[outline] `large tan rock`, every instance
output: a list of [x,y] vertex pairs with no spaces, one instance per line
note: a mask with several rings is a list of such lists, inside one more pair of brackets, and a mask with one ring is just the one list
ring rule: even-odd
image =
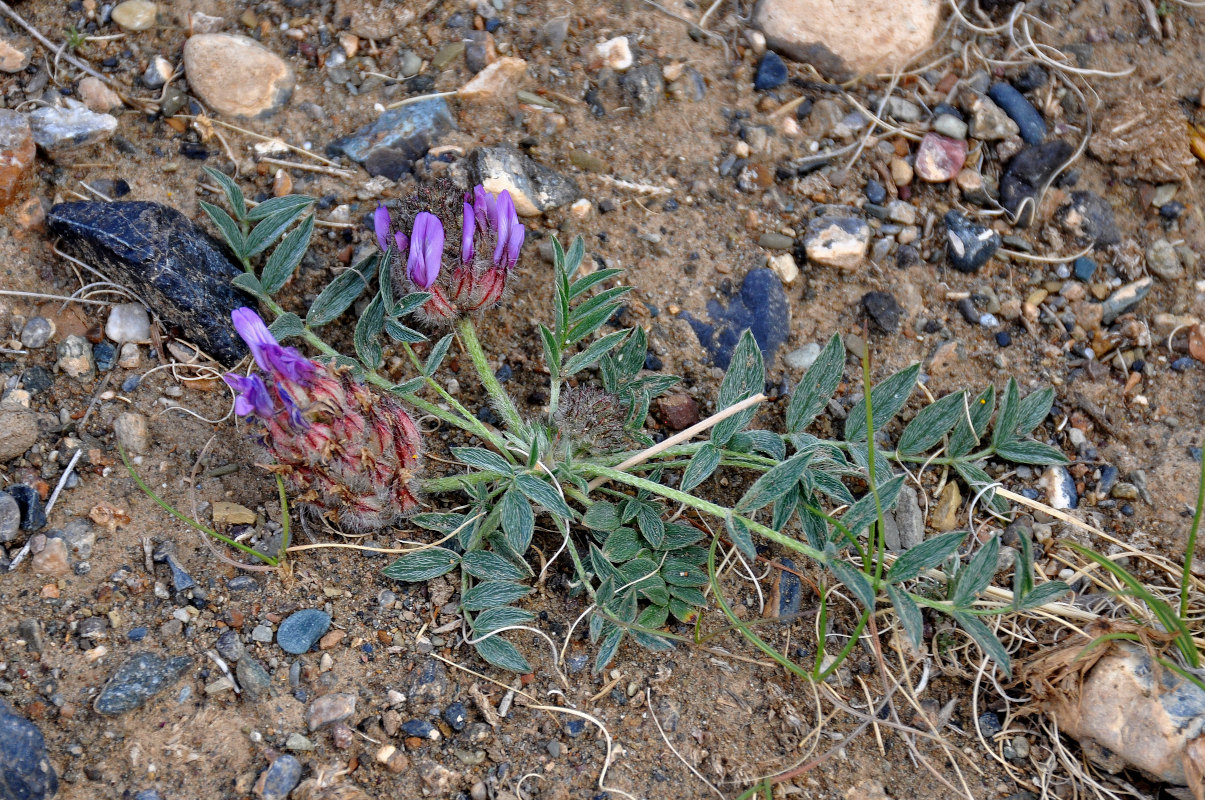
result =
[[826,77],[835,81],[845,81],[861,74],[891,70],[904,64],[932,41],[943,4],[940,0],[760,0],[755,11],[754,23],[763,32],[770,47],[794,60],[810,63]]
[[188,83],[210,109],[224,115],[243,117],[260,117],[272,114],[285,104],[291,95],[295,82],[293,71],[281,58],[254,40],[244,36],[221,33],[193,35],[184,45],[184,64]]

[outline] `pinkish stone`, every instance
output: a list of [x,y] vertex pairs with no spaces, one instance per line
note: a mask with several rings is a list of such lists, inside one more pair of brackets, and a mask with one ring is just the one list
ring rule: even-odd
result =
[[966,161],[967,145],[965,141],[951,138],[930,132],[923,137],[915,158],[915,173],[923,181],[934,183],[946,182],[956,177]]
[[31,175],[36,154],[35,145],[30,126],[25,117],[18,112],[7,109],[0,109],[0,212],[22,194],[22,190]]

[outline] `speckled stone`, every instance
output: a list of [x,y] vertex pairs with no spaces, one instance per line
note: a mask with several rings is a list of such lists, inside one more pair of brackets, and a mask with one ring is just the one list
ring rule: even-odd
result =
[[0,698],[0,797],[4,800],[46,800],[54,796],[58,789],[58,779],[47,755],[43,734],[35,725],[16,713],[14,709],[4,700]]
[[185,336],[226,366],[232,366],[247,354],[246,346],[235,332],[229,314],[239,306],[256,306],[256,300],[232,286],[231,280],[244,271],[229,258],[223,245],[173,208],[152,202],[73,202],[54,205],[47,218],[50,234],[60,238],[59,246],[71,255],[95,266],[117,281],[130,287],[146,300],[166,323],[180,326]]
[[302,609],[292,614],[281,623],[276,634],[277,643],[285,651],[292,654],[301,654],[309,651],[313,646],[330,627],[331,617],[319,609]]
[[94,703],[94,708],[98,713],[109,716],[119,715],[137,708],[174,683],[192,667],[192,658],[179,656],[166,659],[152,652],[140,652],[135,654],[119,667],[106,684]]

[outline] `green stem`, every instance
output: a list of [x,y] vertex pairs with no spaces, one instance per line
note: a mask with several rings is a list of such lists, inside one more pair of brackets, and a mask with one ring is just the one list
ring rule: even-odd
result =
[[874,555],[874,565],[864,562],[864,571],[868,574],[873,573],[876,583],[882,576],[882,572],[885,540],[883,511],[876,479],[876,456],[874,442],[873,405],[870,372],[869,348],[864,347],[862,359],[864,402],[868,449],[868,473],[870,489],[874,499],[876,511],[876,520],[871,529],[872,538],[868,552]]
[[[578,466],[584,474],[594,477],[602,477],[640,489],[646,490],[720,519],[727,519],[732,513],[731,509],[703,500],[685,492],[667,487],[659,483],[624,472],[588,462],[581,462]],[[768,527],[740,515],[734,515],[736,519],[742,522],[752,531],[776,543],[823,563],[826,559],[822,552]]]
[[276,566],[280,563],[278,559],[268,556],[250,547],[214,531],[180,512],[160,497],[145,483],[134,469],[128,458],[123,446],[118,442],[117,447],[120,456],[129,474],[139,488],[150,498],[163,509],[187,525],[232,547],[255,557],[272,566]]
[[471,318],[463,317],[456,323],[456,330],[478,373],[484,387],[508,426],[512,431],[519,432],[524,427],[517,411],[510,397],[501,386],[489,365],[486,355],[476,334]]
[[1205,505],[1205,457],[1203,457],[1200,472],[1198,491],[1193,519],[1188,538],[1182,576],[1179,616],[1183,619],[1186,615],[1189,589],[1191,578],[1191,569],[1194,556],[1196,543],[1202,517],[1202,510]]
[[566,545],[578,577],[585,589],[592,604],[596,602],[596,596],[583,563],[571,536],[567,521],[559,517],[554,517],[557,521],[562,533],[565,537]]

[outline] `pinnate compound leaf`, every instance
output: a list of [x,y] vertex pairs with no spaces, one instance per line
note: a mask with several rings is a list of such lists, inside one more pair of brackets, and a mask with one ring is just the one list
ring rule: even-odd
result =
[[924,571],[937,567],[955,552],[967,535],[967,531],[951,531],[926,540],[902,553],[887,572],[886,579],[889,583],[898,584],[917,577]]
[[479,611],[507,605],[527,595],[530,591],[529,587],[503,580],[486,580],[476,585],[464,593],[461,604],[464,609],[470,611]]
[[946,434],[950,432],[965,413],[965,392],[960,391],[941,398],[922,409],[908,425],[900,437],[896,448],[901,455],[915,455],[925,452],[938,443]]
[[793,393],[786,415],[787,430],[792,433],[802,432],[828,404],[841,380],[844,368],[846,352],[839,333],[831,338],[815,362],[809,368]]
[[388,577],[408,583],[423,582],[445,574],[459,566],[461,558],[454,552],[445,548],[435,547],[408,554],[402,556],[381,571]]
[[504,639],[498,634],[474,643],[474,650],[488,663],[496,667],[521,674],[531,673],[532,669],[527,661],[514,645]]
[[[921,365],[917,363],[890,376],[872,388],[870,396],[872,407],[872,421],[875,431],[880,430],[901,410],[913,391]],[[844,434],[846,442],[867,440],[865,397],[851,408],[846,419]]]

